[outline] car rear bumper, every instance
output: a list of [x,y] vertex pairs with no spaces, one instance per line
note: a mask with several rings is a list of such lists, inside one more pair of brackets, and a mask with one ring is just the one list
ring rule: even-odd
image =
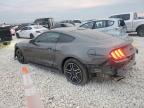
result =
[[136,64],[135,59],[135,55],[133,55],[131,56],[126,59],[125,60],[116,62],[112,61],[106,61],[103,63],[99,65],[97,65],[91,64],[87,65],[87,68],[90,73],[100,73],[105,74],[112,75],[116,74],[116,71],[122,69],[126,69],[127,67],[127,69],[131,67]]

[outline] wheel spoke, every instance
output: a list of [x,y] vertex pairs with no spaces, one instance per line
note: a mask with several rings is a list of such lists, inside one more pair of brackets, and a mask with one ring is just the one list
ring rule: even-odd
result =
[[71,63],[68,65],[70,66],[70,70],[73,71],[74,67],[74,65],[75,64]]
[[77,77],[78,76],[73,76],[72,79],[73,82],[78,83],[82,80]]
[[72,75],[71,71],[66,71],[66,73]]
[[78,69],[75,71],[76,75],[81,73],[81,71],[82,70]]
[[73,71],[79,71],[80,70],[79,67],[75,66],[73,69]]
[[22,62],[24,61],[24,58],[21,52],[19,51],[18,50],[16,54],[19,61]]
[[76,76],[75,77],[75,78],[78,83],[82,80]]
[[68,63],[65,67],[64,71],[65,71],[66,74],[68,79],[72,81],[72,82],[77,84],[80,83],[82,79],[82,75],[80,67],[76,64],[74,63]]
[[72,74],[71,70],[67,69],[65,69],[65,73],[70,75],[71,78]]

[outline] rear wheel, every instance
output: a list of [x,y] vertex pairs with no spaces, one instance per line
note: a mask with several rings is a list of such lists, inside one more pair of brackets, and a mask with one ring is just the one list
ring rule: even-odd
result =
[[16,52],[16,56],[19,62],[23,64],[27,63],[26,62],[26,61],[23,55],[21,50],[19,49],[17,49]]
[[30,34],[30,39],[33,39],[34,37],[34,35],[32,34]]
[[83,64],[78,61],[74,59],[69,59],[64,63],[63,70],[63,71],[67,79],[67,80],[76,85],[83,85],[88,82],[88,77],[87,70]]
[[144,27],[140,27],[137,31],[138,36],[143,37],[144,37]]
[[19,34],[17,33],[16,32],[16,37],[19,38],[20,38]]

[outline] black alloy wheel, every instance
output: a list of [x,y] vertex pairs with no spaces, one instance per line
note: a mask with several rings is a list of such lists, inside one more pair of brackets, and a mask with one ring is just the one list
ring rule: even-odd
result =
[[83,65],[84,64],[82,64],[78,61],[74,59],[70,59],[66,61],[64,65],[64,69],[63,70],[65,75],[67,79],[67,80],[76,85],[81,85],[85,84],[88,80],[88,77],[86,69]]
[[26,62],[21,50],[19,49],[17,49],[16,52],[16,56],[19,62],[23,64],[27,63]]

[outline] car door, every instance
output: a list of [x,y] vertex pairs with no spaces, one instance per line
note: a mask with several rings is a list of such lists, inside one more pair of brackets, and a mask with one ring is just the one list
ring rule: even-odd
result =
[[20,37],[29,38],[30,38],[30,33],[32,29],[31,27],[25,27],[19,32],[20,36]]
[[61,66],[61,63],[67,55],[67,54],[71,53],[69,52],[70,50],[68,49],[73,49],[72,45],[73,47],[73,42],[75,39],[76,38],[71,35],[60,33],[60,36],[56,45],[55,58],[55,62],[54,60],[55,67]]
[[[103,32],[108,34],[113,35],[117,34],[116,28],[115,25],[115,21],[111,20],[103,20],[99,22],[98,20],[95,25],[95,26],[96,27],[97,27],[97,29]],[[97,25],[99,24],[97,23],[101,23],[101,24],[100,28],[99,26],[96,26]]]
[[101,32],[112,35],[119,35],[120,33],[119,26],[118,28],[118,23],[117,21],[117,25],[115,21],[111,20],[99,20],[101,21],[96,21],[94,26],[94,30],[95,29]]
[[29,51],[26,52],[28,52],[27,54],[30,58],[31,61],[39,64],[47,65],[52,66],[54,64],[55,54],[56,44],[59,37],[59,34],[54,32],[46,32],[42,34],[37,37],[34,41],[35,42],[30,43],[29,47]]

